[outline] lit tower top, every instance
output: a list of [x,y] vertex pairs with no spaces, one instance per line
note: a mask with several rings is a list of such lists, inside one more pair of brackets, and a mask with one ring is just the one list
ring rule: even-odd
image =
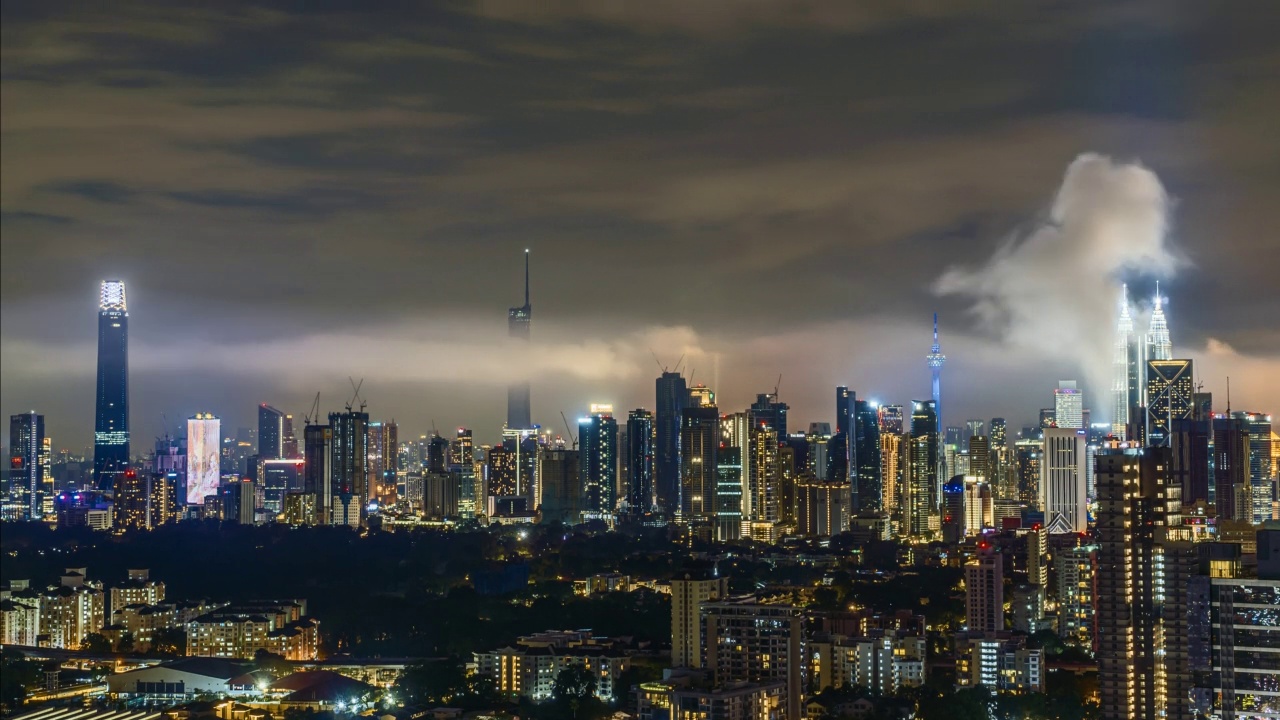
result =
[[1148,360],[1172,360],[1172,348],[1168,325],[1163,309],[1163,302],[1157,282],[1153,313],[1151,318],[1148,335],[1149,350],[1148,355]]
[[933,315],[933,342],[930,353],[926,357],[932,376],[932,398],[934,402],[939,429],[943,428],[940,398],[940,377],[941,369],[946,360],[946,356],[941,352],[938,334],[938,324],[937,313]]
[[113,280],[101,282],[100,299],[100,312],[122,312],[127,313],[125,287],[123,281]]

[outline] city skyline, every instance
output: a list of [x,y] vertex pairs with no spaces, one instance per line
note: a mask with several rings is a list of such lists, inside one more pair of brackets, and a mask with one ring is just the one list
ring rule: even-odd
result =
[[[651,407],[652,351],[667,365],[680,358],[732,408],[742,408],[783,374],[781,394],[800,421],[828,421],[829,387],[844,384],[866,397],[902,404],[929,394],[918,364],[937,311],[947,354],[945,420],[1004,415],[1020,427],[1063,378],[1079,379],[1097,419],[1105,419],[1107,390],[1057,348],[1039,347],[982,315],[992,298],[965,284],[938,286],[957,267],[990,280],[990,259],[1011,237],[1026,245],[1076,157],[1091,151],[1150,169],[1174,205],[1149,273],[1128,267],[1107,282],[1130,280],[1134,298],[1149,299],[1159,278],[1173,329],[1174,357],[1194,357],[1199,381],[1220,398],[1229,374],[1238,406],[1261,410],[1278,406],[1275,264],[1268,258],[1276,180],[1253,161],[1275,147],[1258,73],[1236,71],[1226,99],[1219,73],[1273,63],[1256,9],[1134,6],[1132,16],[1011,7],[995,13],[947,8],[938,15],[832,7],[823,20],[780,6],[753,20],[739,9],[720,8],[721,23],[653,10],[508,12],[488,6],[381,15],[169,8],[158,14],[123,8],[97,19],[90,10],[62,23],[57,9],[5,5],[4,216],[0,400],[8,412],[36,409],[60,447],[83,447],[94,428],[80,408],[93,396],[92,287],[107,277],[127,282],[131,303],[131,430],[144,447],[169,419],[207,410],[245,427],[261,401],[300,416],[319,390],[325,410],[340,408],[349,377],[363,378],[372,411],[421,435],[431,424],[499,428],[505,415],[502,311],[519,301],[519,252],[530,247],[539,306],[531,361],[533,421],[555,428],[558,411],[579,412],[594,402]],[[943,86],[912,38],[940,33],[965,60]],[[763,74],[731,71],[770,47],[786,57]],[[1075,273],[1107,274],[1084,245],[1063,286],[1081,282]],[[566,29],[578,21],[596,28],[615,44],[607,51]],[[236,49],[249,40],[278,48],[273,56],[251,59]],[[1069,341],[1106,322],[1089,318],[1061,330]],[[894,69],[880,82],[857,80],[871,64]],[[103,121],[93,127],[68,120],[87,108]],[[830,84],[816,82],[831,67],[850,68]],[[1000,295],[996,309],[1022,306],[1017,297]]]

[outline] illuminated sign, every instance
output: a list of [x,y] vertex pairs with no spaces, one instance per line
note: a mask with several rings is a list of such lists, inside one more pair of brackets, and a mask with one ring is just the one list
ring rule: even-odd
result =
[[187,459],[187,493],[186,502],[190,505],[203,505],[206,496],[216,495],[219,487],[220,473],[219,449],[220,443],[220,420],[211,414],[199,414],[188,420]]

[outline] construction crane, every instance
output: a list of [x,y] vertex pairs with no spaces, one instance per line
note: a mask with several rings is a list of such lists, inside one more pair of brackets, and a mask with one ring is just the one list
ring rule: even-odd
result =
[[778,401],[780,384],[782,379],[782,374],[780,373],[774,387],[773,396],[775,402]]
[[357,400],[359,400],[359,408],[360,412],[364,412],[367,405],[362,397],[360,397],[359,393],[363,383],[363,378],[357,383],[354,379],[349,376],[349,381],[353,389],[353,397],[346,405],[347,412],[351,412]]
[[560,412],[565,426],[567,435],[571,441],[573,450],[578,450],[578,439],[572,432],[566,417],[563,411]]
[[320,392],[317,392],[311,408],[305,416],[304,414],[304,425],[309,425],[319,422],[319,414]]

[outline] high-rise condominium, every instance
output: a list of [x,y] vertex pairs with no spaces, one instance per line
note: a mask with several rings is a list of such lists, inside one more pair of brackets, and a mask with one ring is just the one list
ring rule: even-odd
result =
[[1144,449],[1113,447],[1097,454],[1098,531],[1097,608],[1100,712],[1104,720],[1174,718],[1191,718],[1189,700],[1191,677],[1187,655],[1188,635],[1186,593],[1196,562],[1194,545],[1183,540],[1180,488],[1170,479],[1171,454],[1168,448],[1151,447]]
[[116,476],[128,467],[130,460],[130,445],[128,389],[128,316],[124,283],[120,281],[103,281],[101,285],[98,324],[98,345],[94,456],[94,482],[99,489],[111,489]]
[[613,416],[612,405],[591,405],[591,414],[579,421],[580,463],[580,475],[585,491],[584,508],[587,512],[610,515],[615,512],[617,504],[618,430],[617,422]]
[[642,408],[633,410],[628,415],[626,430],[626,442],[624,462],[626,466],[627,485],[625,498],[629,514],[635,516],[642,515],[652,509],[655,500],[654,475],[655,458],[653,413]]

